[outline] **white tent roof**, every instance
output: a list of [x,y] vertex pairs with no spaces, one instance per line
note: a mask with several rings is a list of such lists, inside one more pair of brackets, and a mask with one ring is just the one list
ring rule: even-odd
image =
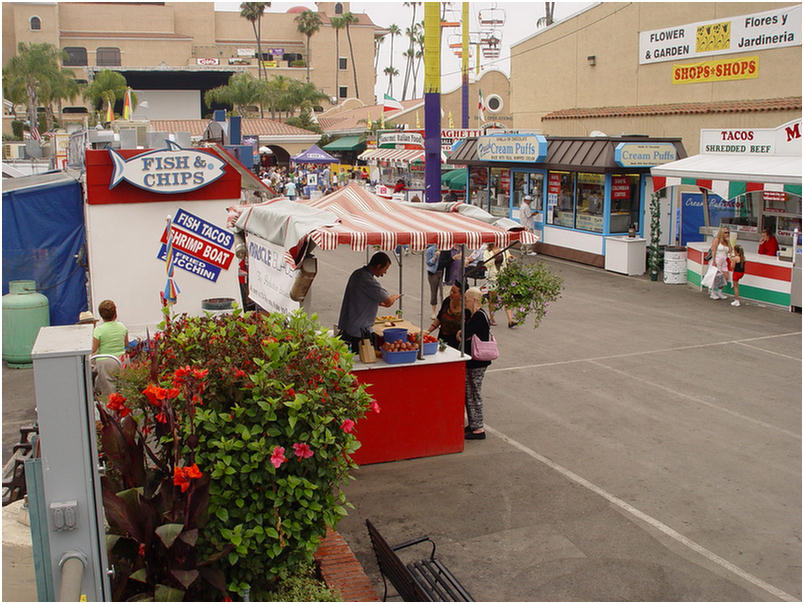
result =
[[713,154],[699,154],[651,168],[651,176],[686,178],[706,180],[754,182],[758,183],[802,184],[802,158],[798,156],[772,156]]

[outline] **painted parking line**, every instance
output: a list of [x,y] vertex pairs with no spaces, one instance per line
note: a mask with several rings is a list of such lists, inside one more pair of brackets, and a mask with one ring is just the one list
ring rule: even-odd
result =
[[675,541],[702,556],[706,559],[777,598],[783,601],[801,601],[795,597],[747,572],[695,542],[658,520],[652,517],[568,469],[539,454],[528,447],[511,438],[486,424],[485,430],[498,437],[508,444],[554,470],[569,480],[593,492],[628,514],[646,523]]

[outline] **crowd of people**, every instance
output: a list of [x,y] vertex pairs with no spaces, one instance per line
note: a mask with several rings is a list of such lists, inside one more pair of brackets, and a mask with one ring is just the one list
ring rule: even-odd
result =
[[257,174],[261,181],[279,195],[283,195],[292,200],[299,198],[309,199],[317,194],[324,195],[329,193],[354,181],[362,182],[368,179],[368,169],[356,168],[341,168],[333,174],[328,164],[308,164],[293,164],[289,167],[281,166],[259,166]]

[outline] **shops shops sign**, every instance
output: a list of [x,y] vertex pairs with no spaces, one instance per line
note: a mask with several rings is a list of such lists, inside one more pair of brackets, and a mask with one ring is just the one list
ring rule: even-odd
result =
[[615,148],[615,163],[623,167],[648,167],[655,166],[671,162],[677,160],[677,153],[675,145],[669,142],[663,143],[632,143],[627,142],[619,143]]
[[184,193],[202,188],[219,179],[225,173],[223,160],[211,153],[201,150],[184,148],[168,139],[166,148],[142,153],[126,159],[114,149],[109,149],[114,169],[108,189],[112,189],[124,180],[139,188],[155,193],[166,194]]
[[503,162],[517,162],[536,163],[544,160],[547,154],[547,140],[543,135],[515,134],[496,134],[478,137],[477,142],[478,159],[482,161]]
[[749,15],[738,16],[682,25],[670,25],[661,29],[639,32],[639,63],[644,64],[716,55],[749,52],[802,45],[802,4],[795,5]]

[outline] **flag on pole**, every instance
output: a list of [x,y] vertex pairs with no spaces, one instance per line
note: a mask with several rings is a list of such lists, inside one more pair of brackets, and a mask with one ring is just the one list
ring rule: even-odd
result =
[[127,88],[124,98],[123,113],[122,115],[124,120],[130,120],[132,117],[132,105],[133,107],[132,98],[132,88]]
[[167,279],[165,287],[160,296],[162,300],[163,306],[176,303],[178,295],[180,291],[174,280],[174,258],[172,238],[172,223],[171,218],[169,215],[166,219],[167,224],[166,239],[166,254],[165,258]]
[[111,102],[107,102],[107,108],[106,113],[105,122],[110,122],[114,120],[113,108]]
[[383,112],[399,110],[403,108],[400,102],[395,99],[386,93],[385,92],[384,97]]
[[385,121],[384,114],[383,112],[380,116],[380,127],[381,129],[385,129]]
[[419,115],[419,113],[417,110],[416,115],[416,129],[420,129],[421,127]]
[[449,128],[452,129],[454,128],[454,124],[453,117],[451,111],[449,111],[448,114],[448,118]]
[[32,139],[41,142],[42,138],[37,126],[36,125],[32,125],[30,129],[30,135]]
[[371,130],[372,128],[372,121],[370,115],[370,114],[367,110],[367,130]]
[[486,109],[484,99],[482,94],[482,90],[479,89],[478,112],[478,116],[481,121],[485,121],[485,117],[484,113]]

